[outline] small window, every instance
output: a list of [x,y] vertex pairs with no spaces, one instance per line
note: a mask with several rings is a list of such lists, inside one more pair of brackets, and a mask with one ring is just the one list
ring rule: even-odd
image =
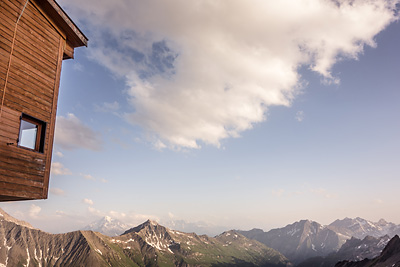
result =
[[24,113],[21,117],[20,130],[18,142],[18,146],[26,148],[43,153],[44,151],[44,145],[45,135],[46,123],[30,116],[25,114]]

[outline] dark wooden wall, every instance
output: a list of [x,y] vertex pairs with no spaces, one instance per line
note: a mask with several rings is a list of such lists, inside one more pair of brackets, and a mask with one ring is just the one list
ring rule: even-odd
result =
[[[37,199],[47,198],[54,133],[60,73],[65,44],[65,38],[32,0],[29,1],[16,28],[16,22],[27,0],[0,0],[0,101],[4,98],[3,110],[0,119],[0,200]],[[44,154],[17,146],[17,139],[19,134],[20,118],[22,112],[45,122],[47,127],[45,141]],[[8,68],[15,29],[16,33],[10,68]],[[4,86],[8,70],[8,81],[5,91]]]

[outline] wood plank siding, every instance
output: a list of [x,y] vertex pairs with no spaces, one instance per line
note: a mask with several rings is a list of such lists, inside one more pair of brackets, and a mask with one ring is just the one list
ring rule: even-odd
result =
[[[0,0],[0,103],[1,107],[0,120],[0,201],[8,201],[47,198],[54,134],[61,68],[63,58],[72,58],[74,48],[79,46],[86,45],[87,39],[77,28],[66,31],[70,26],[77,27],[70,20],[68,16],[60,18],[60,14],[67,14],[52,0]],[[31,116],[45,124],[43,152],[18,146],[18,139],[20,134],[21,116]],[[80,32],[81,44],[78,36],[67,36],[72,33]]]

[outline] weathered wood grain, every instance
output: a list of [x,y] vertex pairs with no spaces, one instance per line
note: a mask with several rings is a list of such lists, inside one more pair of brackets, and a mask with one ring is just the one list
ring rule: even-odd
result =
[[[63,58],[73,58],[74,48],[87,44],[87,39],[59,7],[45,1],[33,0],[0,0],[0,98],[3,104],[0,119],[0,201],[47,198],[53,145],[61,69]],[[18,146],[18,141],[22,113],[42,121],[46,129],[44,139],[44,151],[38,151]],[[24,4],[28,3],[21,16]]]

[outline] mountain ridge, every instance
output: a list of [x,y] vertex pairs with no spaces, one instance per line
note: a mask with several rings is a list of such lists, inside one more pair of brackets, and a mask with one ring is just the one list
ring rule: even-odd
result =
[[322,225],[316,222],[309,220],[301,220],[281,228],[272,229],[266,232],[260,229],[254,228],[248,231],[238,231],[245,236],[249,238],[254,239],[268,246],[277,250],[287,257],[288,259],[297,264],[309,258],[316,257],[324,257],[333,252],[338,251],[345,242],[353,237],[360,239],[370,236],[377,238],[387,235],[390,237],[400,234],[400,226],[382,219],[377,222],[373,222],[357,217],[353,219],[349,218],[339,219],[328,225]]
[[249,238],[254,238],[264,244],[279,251],[295,263],[298,263],[308,258],[328,254],[334,250],[339,249],[343,243],[336,233],[324,226],[323,226],[316,222],[308,220],[303,220],[290,224],[282,228],[273,229],[267,232],[257,229],[253,231],[250,229],[250,235],[245,232],[239,232]]
[[400,226],[382,219],[377,222],[373,222],[359,217],[352,219],[347,217],[341,220],[336,220],[327,226],[336,232],[341,234],[350,238],[355,237],[359,239],[363,239],[367,236],[372,236],[376,238],[386,235],[392,237],[400,233]]
[[[50,266],[63,264],[68,266],[68,262],[72,262],[92,266],[105,266],[112,262],[112,266],[119,266],[120,261],[125,263],[121,266],[148,266],[151,262],[156,261],[160,264],[174,264],[170,266],[195,266],[200,262],[205,266],[218,266],[217,263],[223,266],[234,266],[238,265],[253,266],[290,266],[290,261],[296,264],[306,262],[311,263],[321,262],[319,266],[326,266],[340,260],[359,260],[364,257],[373,257],[378,255],[389,240],[389,236],[376,238],[381,234],[386,233],[393,235],[400,230],[399,226],[381,219],[376,223],[360,218],[336,220],[329,225],[322,225],[312,220],[301,220],[281,228],[272,229],[268,232],[255,228],[249,231],[229,230],[213,237],[169,229],[155,221],[148,220],[134,227],[127,229],[120,235],[109,236],[89,230],[81,230],[63,234],[53,235],[34,228],[28,223],[16,219],[0,209],[0,239],[4,238],[4,243],[0,248],[0,266],[7,265],[13,266],[17,264]],[[111,224],[115,220],[110,217],[102,217],[104,224]],[[355,237],[347,238],[352,235],[365,237],[361,240]],[[17,257],[21,261],[13,261]],[[369,232],[372,236],[365,236]]]
[[22,225],[29,228],[33,229],[37,229],[32,226],[32,225],[27,222],[20,220],[17,219],[11,216],[2,209],[0,207],[0,220],[5,220],[16,223],[17,224]]
[[400,239],[398,235],[395,235],[388,243],[380,254],[380,255],[372,259],[365,258],[364,260],[360,261],[349,261],[347,260],[338,262],[334,267],[384,267],[391,266],[396,267],[400,266]]
[[97,232],[80,230],[63,234],[52,234],[24,226],[24,222],[7,218],[11,221],[6,220],[4,216],[0,216],[0,239],[5,241],[0,247],[0,266],[133,266],[178,266],[182,267],[203,266],[291,266],[290,262],[280,253],[260,243],[233,232],[216,238],[209,237],[205,235],[199,236],[194,233],[186,233],[169,229],[153,221],[148,220],[142,224],[128,230],[120,236],[110,237]]
[[366,236],[363,240],[353,237],[345,242],[337,252],[333,252],[325,257],[319,257],[309,258],[297,265],[299,267],[308,267],[312,266],[325,267],[329,267],[333,266],[337,263],[344,260],[351,261],[358,261],[362,260],[366,258],[373,258],[379,256],[382,251],[386,246],[390,240],[388,235],[378,238],[370,236]]

